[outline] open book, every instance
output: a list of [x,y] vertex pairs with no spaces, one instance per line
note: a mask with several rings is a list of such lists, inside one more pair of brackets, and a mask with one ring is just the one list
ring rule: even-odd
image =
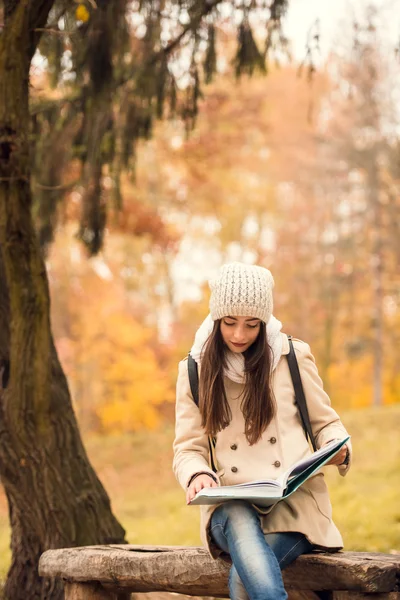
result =
[[235,485],[204,488],[199,492],[190,503],[194,505],[207,504],[216,504],[233,499],[246,500],[256,505],[267,507],[287,497],[299,488],[302,484],[335,456],[346,442],[350,439],[350,435],[342,440],[334,440],[321,448],[310,456],[295,463],[277,479],[253,481]]

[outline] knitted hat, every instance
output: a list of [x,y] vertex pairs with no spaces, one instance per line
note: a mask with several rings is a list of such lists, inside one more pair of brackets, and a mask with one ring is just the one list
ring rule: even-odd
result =
[[225,316],[251,316],[257,318],[267,323],[272,313],[273,303],[272,290],[274,286],[274,282],[271,272],[267,269],[260,266],[233,262],[222,266],[217,277],[209,283],[211,291],[210,306],[211,317],[214,321]]

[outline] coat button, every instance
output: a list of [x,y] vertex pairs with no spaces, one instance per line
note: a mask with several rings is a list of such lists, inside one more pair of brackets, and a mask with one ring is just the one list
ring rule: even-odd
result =
[[276,439],[275,437],[271,437],[270,440],[269,440],[271,444],[275,444],[277,440]]
[[275,461],[274,464],[274,466],[278,468],[278,467],[282,466],[281,465],[280,461]]
[[237,444],[233,444],[230,446],[231,450],[236,450],[237,448]]
[[234,474],[235,473],[238,471],[238,468],[234,466],[232,468],[231,466],[231,470]]

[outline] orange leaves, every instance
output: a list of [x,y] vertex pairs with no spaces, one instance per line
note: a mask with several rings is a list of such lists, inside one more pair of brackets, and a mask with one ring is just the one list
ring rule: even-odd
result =
[[129,432],[147,428],[152,429],[159,424],[160,418],[157,406],[175,400],[167,374],[161,369],[154,351],[150,346],[156,332],[144,326],[127,312],[112,313],[106,318],[104,314],[104,295],[98,298],[98,309],[93,308],[88,311],[83,307],[80,322],[79,339],[75,342],[76,348],[74,370],[70,373],[76,388],[80,390],[86,379],[86,391],[77,403],[90,404],[91,422],[97,422],[100,430],[107,432]]
[[75,407],[81,425],[85,428],[109,433],[130,432],[142,429],[153,429],[160,423],[165,405],[174,401],[174,384],[167,369],[163,367],[157,354],[157,329],[144,324],[145,313],[141,306],[130,301],[119,275],[120,266],[105,263],[103,259],[88,260],[77,260],[77,242],[68,242],[65,235],[63,241],[67,247],[55,244],[50,270],[54,301],[52,317],[58,351],[68,378]]
[[160,416],[157,410],[157,406],[174,400],[173,390],[170,389],[167,374],[161,369],[154,352],[149,345],[155,333],[146,328],[137,321],[127,315],[119,314],[111,317],[104,327],[104,342],[101,346],[96,348],[97,358],[102,366],[102,378],[104,390],[101,402],[95,411],[100,419],[102,429],[107,432],[135,431],[144,428],[153,429],[159,424]]
[[133,348],[127,346],[119,351],[118,359],[108,367],[104,374],[104,381],[107,392],[106,397],[96,412],[100,418],[103,430],[109,432],[134,431],[142,428],[153,429],[160,423],[160,415],[157,408],[161,403],[174,401],[174,392],[170,389],[167,376],[161,370],[152,351],[144,346]]
[[171,248],[175,246],[179,238],[178,234],[173,229],[165,223],[157,211],[153,208],[133,199],[132,196],[127,195],[124,200],[124,207],[122,211],[114,216],[110,225],[110,229],[122,233],[130,234],[139,237],[148,235],[154,245],[163,248]]
[[[373,404],[373,392],[371,384],[371,374],[373,371],[373,358],[371,354],[366,354],[356,359],[338,362],[332,364],[329,369],[329,373],[331,393],[331,398],[335,407],[342,409],[365,408]],[[383,374],[383,403],[387,405],[399,402],[400,380],[400,375],[391,369],[389,364],[387,364]]]

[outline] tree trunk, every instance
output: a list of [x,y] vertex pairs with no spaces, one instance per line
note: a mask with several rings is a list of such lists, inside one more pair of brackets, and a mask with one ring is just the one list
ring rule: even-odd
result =
[[14,3],[0,40],[0,79],[2,86],[0,105],[0,357],[3,362],[3,384],[7,384],[4,366],[10,364],[7,389],[0,389],[0,476],[8,501],[12,532],[11,537],[12,562],[5,588],[5,596],[7,600],[58,599],[63,597],[62,583],[51,580],[44,580],[37,575],[38,556],[46,549],[60,547],[124,541],[124,531],[111,512],[109,499],[89,462],[81,441],[69,394],[68,385],[57,356],[51,333],[49,311],[50,305],[47,276],[31,217],[28,92],[30,63],[35,47],[33,29],[44,25],[53,2],[49,0],[21,0]]
[[372,240],[371,257],[373,305],[373,316],[372,320],[373,326],[373,404],[376,406],[381,406],[383,402],[383,323],[384,319],[383,310],[383,266],[382,231],[382,207],[380,199],[380,187],[377,148],[374,147],[371,153],[368,171],[368,193],[371,209],[372,222],[371,227]]

